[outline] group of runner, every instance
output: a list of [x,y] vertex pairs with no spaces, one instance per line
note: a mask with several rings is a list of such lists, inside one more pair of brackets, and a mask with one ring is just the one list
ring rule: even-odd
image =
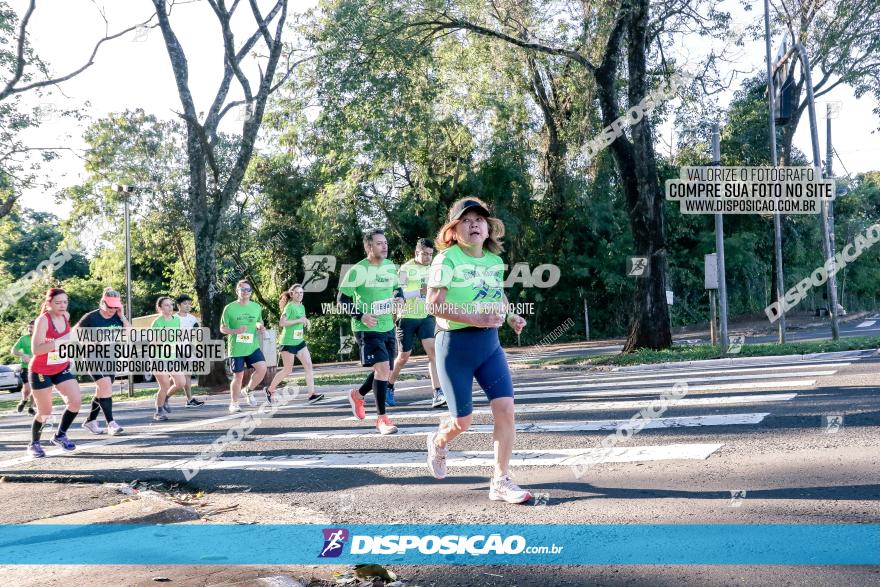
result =
[[[506,356],[499,342],[498,329],[506,322],[518,335],[527,323],[523,317],[506,311],[508,304],[503,291],[504,265],[499,255],[505,230],[501,220],[492,216],[489,206],[478,198],[464,198],[454,202],[434,242],[422,238],[417,244],[415,258],[402,266],[397,276],[394,264],[388,260],[388,242],[382,230],[374,229],[365,232],[363,243],[366,256],[342,277],[337,301],[351,317],[351,326],[359,346],[361,365],[373,368],[360,387],[350,390],[349,399],[353,415],[360,420],[366,419],[365,398],[372,390],[376,404],[378,433],[388,435],[398,431],[385,410],[394,406],[394,382],[411,354],[414,337],[419,337],[428,356],[434,407],[448,406],[450,416],[427,439],[427,466],[434,478],[443,479],[447,474],[448,444],[468,429],[472,421],[473,405],[472,385],[475,379],[488,397],[493,418],[494,473],[490,482],[489,499],[523,504],[533,495],[515,484],[510,475],[509,464],[515,438],[514,391]],[[402,314],[395,329],[391,316],[396,310]],[[441,253],[433,257],[435,246]]]
[[[63,396],[65,407],[58,429],[51,442],[68,451],[75,450],[75,445],[67,436],[67,431],[80,410],[81,394],[79,383],[70,369],[70,359],[60,357],[56,343],[71,339],[72,330],[78,328],[131,328],[130,324],[124,315],[121,298],[118,292],[111,288],[104,289],[97,309],[87,313],[71,328],[67,293],[62,288],[50,288],[46,293],[38,317],[27,325],[27,332],[13,345],[11,352],[21,360],[22,397],[16,409],[20,414],[29,403],[28,412],[33,416],[31,441],[28,446],[28,453],[35,457],[46,456],[40,442],[45,423],[52,414],[51,391],[53,387]],[[95,392],[82,428],[94,434],[119,435],[124,429],[115,420],[113,414],[112,385],[116,375],[112,373],[92,373],[91,377],[95,384]],[[154,373],[160,388],[156,396],[156,420],[166,420],[169,410],[168,399],[177,389],[184,389],[187,398],[186,407],[200,407],[205,403],[192,396],[189,377],[178,373]],[[155,305],[160,315],[153,321],[152,328],[193,328],[198,326],[197,319],[190,314],[192,298],[185,295],[177,298],[178,312],[172,316],[173,305],[170,297],[161,296]],[[105,430],[97,420],[102,413],[107,425]]]
[[[337,301],[351,317],[351,327],[359,346],[361,366],[372,368],[362,385],[347,395],[355,418],[366,419],[365,398],[372,390],[377,412],[376,430],[384,436],[398,432],[385,410],[395,406],[394,385],[418,338],[428,357],[433,408],[447,407],[451,416],[427,437],[427,466],[434,478],[445,478],[449,443],[469,428],[473,417],[472,385],[475,378],[489,399],[494,425],[495,467],[488,498],[513,503],[529,501],[531,493],[518,487],[510,477],[509,464],[515,437],[513,387],[506,356],[499,342],[498,329],[506,322],[518,335],[527,323],[521,316],[506,312],[502,252],[503,222],[492,216],[488,205],[477,198],[463,198],[454,203],[435,240],[421,239],[416,243],[414,258],[398,268],[388,258],[388,243],[382,229],[368,230],[362,238],[366,257],[348,270],[341,280]],[[52,443],[69,452],[76,448],[66,435],[80,408],[80,389],[67,360],[58,357],[56,341],[68,338],[71,331],[67,293],[61,288],[48,289],[38,318],[28,327],[30,340],[23,336],[12,349],[21,360],[28,385],[17,410],[21,413],[31,396],[36,404],[28,453],[38,458],[46,455],[39,443],[43,426],[51,414],[51,390],[53,385],[65,400],[65,409]],[[241,396],[251,406],[256,405],[254,394],[267,374],[267,363],[259,345],[264,327],[262,306],[251,300],[253,285],[245,278],[236,284],[237,299],[224,308],[219,329],[227,338],[227,355],[231,372],[229,413],[241,412]],[[315,392],[311,356],[305,340],[305,330],[311,326],[302,303],[304,288],[296,283],[279,297],[281,367],[265,389],[267,400],[271,404],[278,387],[292,372],[295,359],[299,359],[305,372],[309,404],[319,402],[324,396]],[[96,419],[103,412],[109,435],[122,433],[112,414],[112,374],[93,374],[96,390],[84,428],[95,435],[105,432]],[[130,328],[118,293],[108,287],[103,293],[99,308],[85,315],[75,327]],[[155,373],[159,388],[155,401],[154,421],[168,420],[170,397],[181,388],[186,392],[188,407],[205,403],[192,397],[187,373]],[[157,315],[152,328],[196,328],[189,296],[178,297],[176,315],[172,298],[163,295],[156,302]],[[243,387],[245,369],[253,369],[248,384]]]

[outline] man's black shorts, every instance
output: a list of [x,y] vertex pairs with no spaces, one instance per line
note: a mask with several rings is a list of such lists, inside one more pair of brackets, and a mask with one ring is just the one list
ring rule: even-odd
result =
[[360,358],[362,366],[371,366],[386,361],[393,365],[393,361],[396,355],[396,341],[393,329],[385,332],[373,332],[367,331],[354,333],[355,337],[360,349]]
[[416,318],[401,318],[398,322],[396,329],[397,340],[400,345],[403,352],[410,352],[413,350],[414,340],[417,336],[419,340],[431,339],[435,337],[435,321],[433,316],[428,316],[422,319]]

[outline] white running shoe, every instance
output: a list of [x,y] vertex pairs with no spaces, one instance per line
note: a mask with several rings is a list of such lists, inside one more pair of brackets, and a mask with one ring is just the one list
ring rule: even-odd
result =
[[513,504],[521,504],[526,502],[532,498],[532,494],[528,491],[521,488],[514,483],[509,475],[498,477],[493,477],[490,482],[489,499],[495,501],[503,501]]
[[103,434],[105,431],[100,425],[96,419],[91,421],[87,421],[82,423],[82,427],[87,430],[93,434],[98,435]]
[[229,408],[229,413],[233,414],[236,413],[241,412],[241,408],[239,404],[237,403],[230,403]]
[[110,436],[114,436],[120,434],[125,430],[114,421],[110,421],[107,426],[107,431]]
[[256,402],[253,396],[253,394],[249,388],[242,388],[241,392],[248,405],[252,407],[256,406]]
[[427,463],[430,471],[433,476],[438,479],[444,479],[447,473],[446,460],[448,453],[448,446],[441,448],[434,443],[438,432],[434,432],[427,435],[427,452],[428,450]]

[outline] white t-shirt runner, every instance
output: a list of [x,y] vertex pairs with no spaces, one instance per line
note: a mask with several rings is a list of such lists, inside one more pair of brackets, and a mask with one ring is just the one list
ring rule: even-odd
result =
[[191,329],[195,327],[198,323],[197,319],[194,315],[190,314],[185,316],[178,314],[175,315],[180,318],[181,329]]

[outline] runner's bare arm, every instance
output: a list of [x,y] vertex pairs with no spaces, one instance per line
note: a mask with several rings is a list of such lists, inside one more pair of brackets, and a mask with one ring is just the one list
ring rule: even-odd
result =
[[[519,335],[528,322],[520,315],[513,313],[509,313],[506,318],[507,324],[514,330],[517,335]],[[509,302],[505,294],[502,294],[504,307],[509,307]]]

